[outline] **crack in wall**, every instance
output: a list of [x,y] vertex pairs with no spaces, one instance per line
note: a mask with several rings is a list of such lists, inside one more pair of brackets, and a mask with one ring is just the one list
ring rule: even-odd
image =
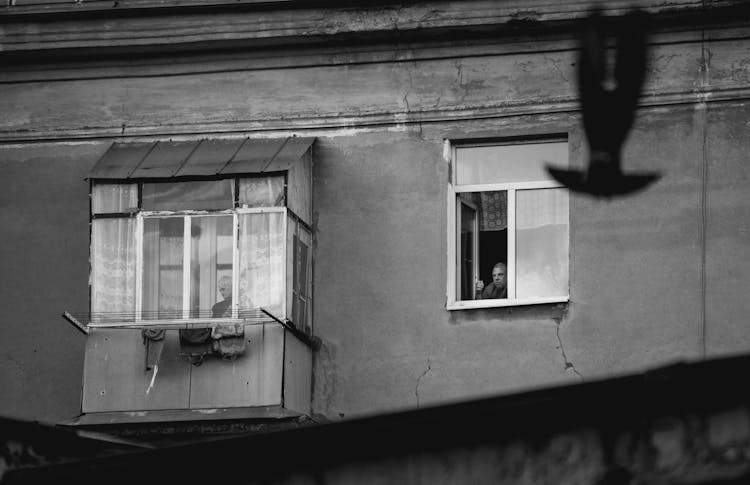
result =
[[412,67],[407,65],[407,68],[406,68],[409,80],[409,84],[407,89],[403,96],[403,101],[406,107],[406,113],[408,114],[410,110],[410,104],[409,106],[408,96],[411,92],[414,86]]
[[[411,109],[408,97],[412,92],[414,88],[414,82],[413,73],[414,69],[417,69],[417,65],[416,61],[411,65],[407,65],[406,71],[408,75],[408,87],[406,91],[403,96],[403,102],[405,106],[404,121],[408,121]],[[423,128],[421,116],[416,120],[418,125],[419,131],[418,136],[423,139]]]
[[414,392],[416,397],[417,403],[417,408],[419,408],[420,404],[419,387],[421,379],[431,370],[431,362],[429,356],[427,359],[427,368],[417,379],[417,380]]
[[557,323],[556,328],[556,333],[559,344],[557,348],[560,350],[564,361],[564,370],[572,369],[575,374],[581,379],[581,382],[585,382],[584,376],[577,370],[572,362],[568,360],[567,356],[565,352],[564,348],[560,334],[560,323]]

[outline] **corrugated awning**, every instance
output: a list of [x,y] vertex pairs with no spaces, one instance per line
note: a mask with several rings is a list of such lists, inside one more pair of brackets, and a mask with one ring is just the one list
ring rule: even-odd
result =
[[198,141],[114,143],[96,164],[88,175],[89,179],[130,179],[191,177],[279,172],[290,169],[309,149],[316,138],[289,137],[273,139],[203,139]]

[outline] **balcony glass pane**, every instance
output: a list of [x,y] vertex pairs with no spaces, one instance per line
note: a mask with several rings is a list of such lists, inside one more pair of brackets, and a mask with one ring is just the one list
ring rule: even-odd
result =
[[155,211],[202,210],[214,210],[231,209],[233,205],[233,179],[213,181],[191,181],[160,183],[143,183],[142,205],[144,210]]
[[111,213],[123,213],[136,211],[138,203],[137,196],[137,184],[95,184],[92,190],[92,211],[94,214]]
[[275,176],[271,177],[251,178],[244,178],[239,180],[239,203],[240,207],[280,207],[285,205],[284,181],[284,176]]
[[222,317],[232,317],[232,215],[226,216],[191,216],[191,266],[190,299],[191,317],[195,318]]
[[135,303],[136,257],[135,236],[135,220],[131,218],[93,220],[92,233],[91,322],[125,321],[134,319]]
[[283,212],[265,213],[241,214],[239,220],[239,311],[261,308],[268,310],[278,317],[282,316],[285,285],[284,265],[285,253],[285,228]]
[[552,189],[519,190],[516,194],[516,298],[522,298],[568,296],[568,283],[569,199],[567,189],[556,188]]
[[143,248],[143,277],[142,310],[144,319],[167,319],[182,318],[183,294],[183,274],[184,220],[181,216],[170,218],[144,218]]

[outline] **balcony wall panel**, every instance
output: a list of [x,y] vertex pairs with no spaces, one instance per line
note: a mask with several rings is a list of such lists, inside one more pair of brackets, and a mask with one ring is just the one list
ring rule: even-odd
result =
[[136,411],[187,408],[190,385],[190,363],[179,355],[179,338],[176,331],[167,332],[158,372],[151,388],[152,371],[145,371],[145,347],[139,330],[92,330],[87,337],[84,375],[83,412],[124,411]]
[[284,366],[284,408],[306,414],[310,414],[311,396],[312,358],[312,352],[310,348],[305,345],[292,335],[288,333],[285,339]]
[[246,325],[245,330],[245,339],[249,340],[246,352],[233,361],[227,361],[215,358],[206,359],[202,365],[192,367],[192,382],[190,390],[190,407],[194,409],[199,408],[262,406],[281,404],[281,390],[284,340],[283,329],[280,325],[271,324],[267,325]]

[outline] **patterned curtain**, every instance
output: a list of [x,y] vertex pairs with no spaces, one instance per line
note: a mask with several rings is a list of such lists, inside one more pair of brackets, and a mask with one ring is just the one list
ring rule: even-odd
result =
[[492,192],[483,192],[479,193],[481,203],[480,208],[480,231],[500,231],[506,229],[507,225],[507,191],[494,191]]

